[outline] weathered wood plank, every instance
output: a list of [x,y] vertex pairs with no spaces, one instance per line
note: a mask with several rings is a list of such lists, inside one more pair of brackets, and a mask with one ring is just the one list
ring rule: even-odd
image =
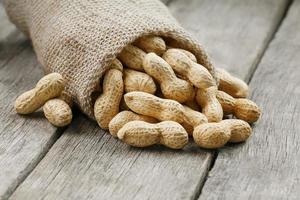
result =
[[[153,148],[143,149],[131,148],[119,141],[113,138],[105,132],[99,129],[97,124],[84,117],[79,117],[72,125],[61,137],[46,156],[46,159],[42,161],[30,176],[12,197],[11,199],[97,199],[100,197],[103,199],[123,199],[145,199],[145,197],[155,195],[156,198],[162,199],[166,196],[180,198],[191,198],[198,183],[198,179],[194,178],[195,174],[201,177],[202,171],[206,169],[205,161],[208,162],[210,158],[205,155],[199,148],[190,146],[184,151],[174,151],[163,148]],[[181,192],[175,192],[167,188],[174,186]],[[50,158],[54,162],[48,162]],[[193,173],[186,173],[189,171]]]
[[10,195],[36,165],[54,142],[58,135],[55,128],[46,121],[41,113],[37,113],[28,117],[18,116],[13,109],[13,104],[16,97],[21,93],[31,88],[38,79],[42,76],[42,72],[40,66],[38,66],[36,58],[32,50],[29,45],[29,41],[9,22],[5,14],[4,8],[0,5],[0,93],[0,179],[0,199],[7,199]]
[[[212,152],[192,146],[187,147],[184,151],[173,151],[163,148],[155,147],[147,149],[141,149],[131,148],[101,131],[97,125],[84,117],[79,117],[54,145],[49,152],[30,175],[20,186],[10,199],[96,199],[108,197],[113,199],[193,199],[197,196],[207,172],[213,156]],[[247,73],[264,47],[282,14],[285,7],[284,1],[277,1],[273,3],[257,1],[242,1],[249,6],[234,6],[233,4],[241,5],[239,0],[233,1],[191,1],[178,1],[170,3],[170,8],[175,15],[189,30],[200,33],[196,35],[201,39],[200,34],[204,34],[207,47],[211,46],[216,49],[220,48],[219,54],[226,57],[228,49],[239,58],[244,58],[248,61],[242,66],[239,59],[233,59],[228,63],[231,68],[236,67],[245,68],[243,76]],[[224,29],[223,24],[232,25],[224,43],[219,42],[225,38],[219,31]],[[257,26],[260,17],[262,22],[255,32],[251,30]],[[234,48],[239,42],[244,44],[238,48]],[[249,36],[246,32],[250,32],[254,35]],[[227,12],[222,11],[225,7]],[[218,53],[212,52],[213,56]],[[248,59],[249,54],[253,57]]]
[[0,68],[4,66],[6,63],[27,46],[28,46],[28,42],[25,38],[15,27],[8,19],[6,15],[5,11],[1,4],[0,5],[0,21],[1,19],[0,28]]
[[34,84],[42,75],[41,69],[38,65],[34,54],[31,48],[26,48],[25,50],[0,69],[0,111],[0,169],[0,199],[4,199],[7,198],[34,167],[58,136],[56,129],[49,124],[44,118],[42,113],[37,113],[27,117],[17,115],[14,110],[13,105],[16,96],[34,86]]
[[256,124],[252,138],[246,144],[241,144],[239,148],[234,147],[221,151],[201,194],[200,199],[289,199],[299,199],[300,195],[300,137],[299,133],[300,127],[300,59],[299,55],[300,49],[300,11],[300,0],[293,1],[293,3],[283,23],[266,52],[254,75],[250,85],[253,90],[252,98],[262,107],[263,115],[260,121]]
[[188,0],[186,1],[176,0],[171,2],[169,6],[171,11],[181,24],[198,38],[200,42],[206,49],[217,67],[225,68],[232,73],[247,81],[265,49],[277,26],[289,2],[285,0],[256,0],[252,1],[242,0],[229,0],[223,1],[213,0]]
[[42,75],[41,69],[38,65],[34,54],[31,48],[26,48],[22,53],[7,63],[0,71],[0,139],[0,199],[6,199],[31,171],[47,151],[59,135],[55,128],[48,123],[41,112],[26,116],[20,116],[15,113],[13,106],[16,96],[34,86],[34,84]]

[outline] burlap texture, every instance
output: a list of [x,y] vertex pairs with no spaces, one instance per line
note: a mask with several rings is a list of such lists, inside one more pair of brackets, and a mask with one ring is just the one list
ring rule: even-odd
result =
[[33,46],[38,58],[46,73],[53,72],[57,72],[63,75],[67,81],[66,91],[79,106],[84,113],[93,119],[93,106],[92,93],[99,90],[99,79],[108,68],[110,63],[122,49],[123,47],[132,42],[139,37],[145,35],[153,34],[175,39],[186,49],[194,53],[200,63],[204,66],[214,75],[214,69],[205,52],[195,39],[194,39],[181,27],[171,15],[166,7],[159,0],[5,0],[4,3],[8,14],[12,22],[21,30],[31,38]]

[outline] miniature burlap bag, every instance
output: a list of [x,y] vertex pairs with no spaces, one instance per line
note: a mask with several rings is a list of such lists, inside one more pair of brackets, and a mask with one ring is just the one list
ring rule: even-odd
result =
[[100,89],[99,82],[100,78],[108,68],[110,63],[115,57],[127,44],[131,43],[140,36],[147,35],[158,35],[177,40],[182,47],[194,53],[200,63],[204,66],[214,75],[213,67],[203,49],[176,21],[171,15],[166,7],[158,0],[5,0],[5,6],[8,14],[12,22],[30,38],[39,61],[43,67],[46,73],[55,72],[62,74],[67,81],[66,91],[79,106],[84,113],[93,119],[93,106],[92,93]]

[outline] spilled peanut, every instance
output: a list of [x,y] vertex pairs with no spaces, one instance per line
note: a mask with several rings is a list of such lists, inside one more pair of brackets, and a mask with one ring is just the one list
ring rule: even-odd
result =
[[132,146],[139,147],[145,147],[150,146],[156,144],[161,144],[167,147],[174,149],[182,149],[188,142],[188,134],[182,126],[176,122],[172,121],[166,121],[155,124],[148,123],[143,121],[131,121],[123,126],[117,133],[118,138],[124,142]]
[[228,94],[222,91],[218,91],[217,98],[220,103],[221,103],[223,110],[225,114],[233,114],[236,118],[241,119],[247,122],[251,123],[255,122],[259,119],[261,112],[260,108],[252,101],[248,99],[242,98],[234,98]]
[[122,98],[124,87],[122,76],[122,72],[118,70],[114,69],[109,69],[111,70],[107,71],[104,77],[103,84],[103,94],[100,95],[97,99],[94,105],[94,113],[96,120],[101,128],[106,129],[108,129],[108,126],[111,119],[119,112],[119,108],[120,102]]
[[246,122],[241,120],[235,119],[229,119],[216,123],[210,123],[202,124],[198,126],[194,129],[193,136],[194,140],[200,147],[205,148],[211,149],[223,147],[227,142],[242,142],[246,140],[250,136],[252,131],[250,125]]
[[165,60],[153,53],[148,53],[145,57],[145,58],[143,62],[143,66],[146,73],[153,77],[153,78],[159,82],[161,90],[163,94],[166,98],[175,100],[181,103],[189,100],[193,98],[193,86],[188,82],[184,80],[177,78],[172,68]]
[[117,132],[127,123],[131,121],[137,121],[135,120],[143,121],[151,123],[154,123],[159,122],[156,119],[148,116],[142,115],[137,114],[131,111],[123,111],[119,113],[110,121],[109,126],[109,132],[115,137],[117,137]]
[[63,127],[71,123],[72,119],[72,111],[69,105],[64,101],[60,99],[56,98],[54,99],[48,100],[43,107],[43,111],[45,116],[52,125],[59,127]]
[[247,84],[243,81],[242,80],[235,77],[230,74],[225,70],[220,68],[216,68],[216,75],[219,80],[219,90],[223,91],[236,98],[246,98],[249,94],[249,89]]
[[42,106],[50,99],[60,96],[65,86],[65,82],[63,78],[60,74],[56,73],[52,73],[45,76],[41,79],[37,83],[35,88],[24,93],[17,98],[15,102],[15,109],[17,113],[22,114],[28,114],[33,112],[40,108]]
[[202,113],[207,117],[209,122],[218,122],[222,120],[223,116],[223,112],[222,107],[217,98],[216,99],[217,91],[217,87],[209,87],[211,88],[202,89],[198,89],[196,95],[196,99],[197,103],[201,106],[202,110]]

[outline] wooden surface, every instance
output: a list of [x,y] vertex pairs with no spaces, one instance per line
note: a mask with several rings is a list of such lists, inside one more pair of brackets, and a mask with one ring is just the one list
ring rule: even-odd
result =
[[[298,24],[297,17],[298,2],[293,3],[293,14],[289,22],[285,22],[284,12],[289,5],[289,1],[279,0],[250,1],[230,0],[219,1],[199,0],[164,0],[173,14],[184,27],[195,35],[206,48],[217,65],[225,68],[248,81],[283,19],[285,25],[268,50],[252,80],[253,98],[268,112],[256,126],[254,136],[247,143],[221,149],[215,163],[217,152],[203,150],[192,144],[182,151],[175,151],[157,146],[145,149],[132,148],[113,138],[98,127],[96,123],[79,114],[67,130],[56,129],[46,122],[41,113],[26,117],[16,115],[12,106],[13,99],[23,91],[30,88],[42,74],[29,43],[7,20],[0,6],[0,108],[0,199],[6,199],[12,194],[11,199],[161,199],[198,199],[213,199],[270,198],[268,191],[274,191],[281,195],[288,192],[291,198],[296,195],[299,188],[299,176],[293,176],[299,172],[299,163],[293,156],[298,156],[299,142],[295,122],[299,117],[299,87],[298,73],[286,73],[276,69],[288,63],[287,70],[297,69],[297,49],[299,52],[299,29],[293,30],[292,25]],[[279,100],[274,95],[281,92],[285,94]],[[280,142],[283,132],[290,135]],[[284,36],[289,34],[289,43],[285,44]],[[212,172],[207,180],[207,174],[212,166]],[[293,94],[292,98],[283,98]],[[280,107],[285,103],[285,107]]]
[[6,199],[25,178],[32,170],[44,155],[54,142],[57,135],[56,129],[51,126],[44,118],[42,113],[37,113],[27,117],[20,116],[15,113],[13,106],[13,102],[18,95],[34,86],[34,83],[42,76],[42,72],[40,66],[38,66],[36,58],[29,44],[25,39],[6,18],[4,9],[0,6],[0,15],[1,19],[0,24],[0,93],[0,180],[0,199]]
[[214,62],[215,66],[224,68],[233,74],[247,81],[255,68],[270,39],[271,39],[280,21],[289,1],[283,0],[227,0],[223,1],[215,0],[175,0],[169,3],[169,8],[178,21],[188,30],[197,37],[199,41],[205,48]]
[[300,130],[300,59],[299,55],[300,49],[300,0],[293,3],[282,25],[268,48],[251,81],[250,87],[253,89],[253,99],[260,104],[263,110],[263,116],[258,124],[254,127],[254,134],[250,140],[239,148],[234,147],[221,151],[217,160],[203,189],[200,199],[280,199],[299,199],[300,195]]

